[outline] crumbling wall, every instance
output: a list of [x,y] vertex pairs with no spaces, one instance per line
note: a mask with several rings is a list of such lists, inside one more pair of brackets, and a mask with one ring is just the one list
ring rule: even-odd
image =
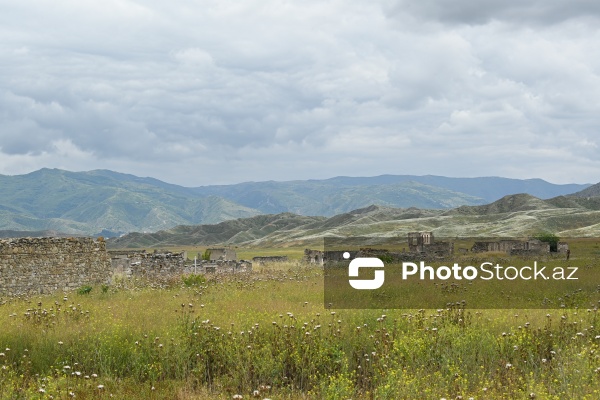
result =
[[185,274],[224,273],[252,272],[252,263],[244,260],[218,260],[214,261],[202,260],[188,261],[186,252],[177,253],[163,252],[146,253],[145,251],[128,253],[120,251],[111,251],[111,262],[114,274],[123,274],[127,277],[165,278]]
[[0,295],[14,296],[22,294],[49,293],[60,291],[68,291],[86,285],[108,283],[112,275],[112,271],[104,240],[88,238],[19,238],[0,240]]
[[[209,248],[208,250],[210,254],[210,261],[216,261],[221,260],[226,261],[237,260],[237,255],[235,250],[228,248]],[[198,258],[202,258],[202,254],[198,254]]]
[[305,249],[304,252],[304,261],[308,263],[313,264],[323,265],[323,251],[317,250]]
[[252,258],[252,262],[260,265],[264,265],[272,263],[288,262],[289,261],[287,256],[257,256]]
[[530,239],[524,241],[518,240],[481,241],[476,242],[471,249],[472,253],[491,252],[505,252],[511,255],[526,255],[546,253],[550,252],[550,245],[537,239]]
[[116,252],[110,252],[113,273],[118,274],[123,274],[128,277],[135,276],[141,276],[150,278],[159,277],[189,273],[189,265],[186,264],[187,260],[187,252],[178,253],[164,252],[147,253],[143,251],[130,253]]

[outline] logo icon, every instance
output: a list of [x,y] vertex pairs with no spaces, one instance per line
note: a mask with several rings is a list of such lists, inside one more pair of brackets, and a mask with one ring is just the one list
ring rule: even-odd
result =
[[[348,269],[349,273],[349,277],[358,277],[360,268],[381,268],[374,271],[374,279],[350,279],[349,282],[354,289],[363,290],[372,290],[380,288],[384,283],[384,272],[382,268],[384,268],[384,264],[381,259],[372,257],[357,257],[350,262]],[[346,251],[342,257],[349,260],[350,254]]]

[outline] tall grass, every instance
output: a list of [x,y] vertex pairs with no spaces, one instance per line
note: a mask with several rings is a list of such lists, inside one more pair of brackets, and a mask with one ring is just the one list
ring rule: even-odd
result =
[[0,300],[0,399],[39,398],[101,398],[156,399],[231,398],[237,394],[247,398],[389,399],[406,398],[506,398],[595,399],[600,397],[600,370],[597,310],[467,310],[457,305],[438,310],[330,310],[323,307],[322,271],[316,269],[292,266],[245,275],[216,276],[189,281],[168,281],[160,284],[122,281],[103,292],[98,286],[85,295],[72,294]]

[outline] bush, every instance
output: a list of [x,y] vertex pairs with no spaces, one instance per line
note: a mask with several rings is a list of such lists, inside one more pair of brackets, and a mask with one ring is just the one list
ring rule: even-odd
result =
[[535,235],[534,238],[539,240],[543,242],[549,243],[551,252],[556,252],[558,248],[558,243],[560,239],[558,236],[552,233],[547,232],[543,232]]
[[197,286],[206,283],[206,278],[201,274],[191,274],[190,275],[186,275],[182,276],[183,283],[187,286]]
[[92,286],[86,285],[85,285],[81,287],[76,292],[80,295],[85,295],[89,294],[92,290],[93,289]]

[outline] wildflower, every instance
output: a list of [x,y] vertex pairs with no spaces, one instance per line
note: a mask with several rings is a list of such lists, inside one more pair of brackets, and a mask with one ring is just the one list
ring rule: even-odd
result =
[[46,392],[44,388],[40,388],[39,387],[38,392],[43,394],[44,393]]
[[510,363],[507,363],[505,366],[506,369],[509,369],[513,367],[514,366]]
[[243,396],[239,394],[234,394],[236,395],[233,395],[232,399],[236,400],[243,399]]

